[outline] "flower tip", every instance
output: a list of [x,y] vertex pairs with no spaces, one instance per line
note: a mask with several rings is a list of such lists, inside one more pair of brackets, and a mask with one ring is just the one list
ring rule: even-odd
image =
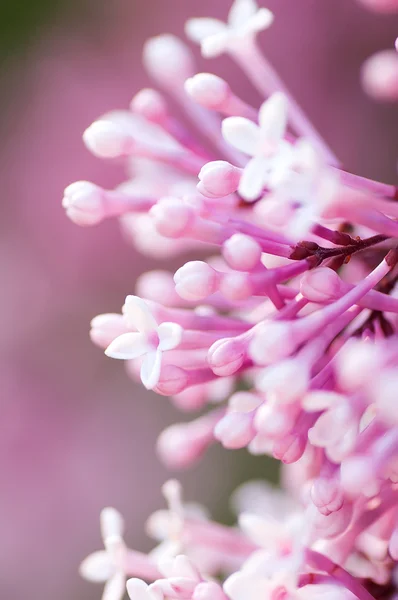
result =
[[123,536],[124,530],[124,520],[120,512],[116,509],[112,507],[106,507],[101,511],[100,516],[101,534],[103,539],[105,540],[112,537],[119,537]]
[[178,38],[170,34],[164,34],[148,39],[144,46],[143,53],[143,62],[150,75],[164,87],[173,87],[177,84],[183,86],[185,80],[192,76],[194,72],[194,63],[191,53],[186,45]]
[[83,140],[88,150],[97,157],[104,158],[115,158],[131,151],[132,143],[131,137],[127,135],[125,130],[122,126],[105,119],[102,119],[95,122],[87,128],[83,134]]
[[184,86],[187,93],[194,101],[208,108],[215,110],[219,109],[227,100],[230,94],[230,89],[228,84],[221,78],[215,75],[208,73],[198,73],[194,77],[187,79]]
[[132,99],[130,103],[130,108],[133,112],[142,116],[152,122],[160,124],[164,123],[168,116],[167,106],[164,98],[158,91],[150,88],[145,88],[138,92]]

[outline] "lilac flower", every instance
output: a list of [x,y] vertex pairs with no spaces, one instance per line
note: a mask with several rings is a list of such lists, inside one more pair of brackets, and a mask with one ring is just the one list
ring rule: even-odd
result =
[[128,296],[123,308],[124,314],[130,326],[136,328],[137,332],[124,333],[113,340],[104,353],[111,357],[125,360],[143,357],[141,368],[141,378],[144,385],[147,389],[153,389],[159,381],[162,358],[162,352],[174,349],[180,343],[182,335],[182,327],[175,323],[165,323],[157,324],[146,303],[141,299],[135,296]]
[[200,509],[182,503],[180,483],[171,480],[162,488],[169,507],[150,516],[146,530],[159,544],[147,556],[125,549],[119,527],[115,535],[103,534],[106,551],[88,558],[81,569],[89,579],[108,580],[106,598],[119,600],[126,576],[133,576],[126,586],[131,600],[296,600],[318,598],[373,600],[373,594],[395,598],[395,565],[398,557],[398,411],[396,405],[398,352],[397,333],[398,223],[397,188],[344,171],[334,153],[306,117],[254,42],[257,33],[271,25],[273,15],[250,0],[235,0],[226,25],[214,19],[192,19],[186,28],[191,39],[200,42],[205,57],[227,52],[241,67],[265,100],[258,110],[244,102],[222,78],[208,73],[195,74],[194,58],[188,48],[174,36],[160,36],[146,43],[143,60],[154,81],[176,101],[209,142],[203,146],[189,128],[169,111],[166,98],[154,90],[144,89],[134,97],[129,110],[109,113],[85,130],[85,143],[97,157],[124,159],[130,178],[111,192],[84,181],[67,187],[64,202],[68,216],[79,225],[95,224],[108,217],[117,217],[138,249],[167,258],[189,251],[193,257],[173,273],[152,270],[137,281],[137,296],[128,296],[121,314],[104,314],[92,319],[91,338],[112,357],[126,360],[129,374],[136,378],[139,369],[144,386],[168,397],[183,411],[209,410],[187,422],[173,424],[160,434],[156,448],[162,460],[171,468],[184,468],[201,459],[211,445],[219,442],[227,449],[247,448],[250,454],[272,456],[287,465],[284,478],[290,493],[253,484],[235,495],[237,527],[217,525]]
[[199,19],[190,19],[187,23],[186,28],[186,32],[189,38],[196,42],[200,43],[203,56],[207,58],[216,56],[225,52],[234,51],[237,44],[245,44],[247,40],[254,36],[259,32],[268,28],[272,23],[273,19],[273,15],[271,11],[263,8],[259,9],[255,0],[234,0],[228,16],[228,23],[226,24],[216,19],[203,18]]

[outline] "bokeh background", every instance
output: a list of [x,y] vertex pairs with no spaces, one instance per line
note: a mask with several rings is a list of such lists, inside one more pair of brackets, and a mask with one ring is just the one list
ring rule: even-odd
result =
[[[124,177],[120,169],[92,158],[81,143],[81,133],[93,119],[110,108],[126,106],[133,94],[148,83],[139,61],[144,38],[163,31],[180,32],[187,17],[209,15],[224,17],[231,0],[164,0],[0,0],[0,131],[0,274],[0,598],[42,600],[99,599],[102,589],[79,579],[76,567],[87,553],[100,547],[98,517],[101,507],[112,504],[121,510],[129,523],[127,539],[134,548],[150,548],[144,534],[144,522],[150,512],[162,505],[159,487],[169,475],[156,459],[154,445],[159,430],[179,418],[166,399],[144,392],[127,379],[119,362],[107,360],[88,340],[88,323],[96,313],[118,311],[126,294],[133,292],[136,275],[151,266],[122,241],[117,223],[108,222],[92,229],[80,229],[67,220],[60,204],[64,187],[74,180],[87,179],[111,187]],[[268,0],[266,4],[276,12],[275,26],[260,38],[266,52],[348,169],[391,182],[395,180],[397,108],[378,105],[364,96],[359,85],[359,68],[365,58],[377,50],[392,46],[398,30],[398,20],[369,13],[351,0]],[[244,453],[223,452],[215,448],[200,466],[181,476],[188,497],[204,501],[218,518],[227,519],[227,496],[237,483],[254,477],[274,475],[270,461],[245,457]],[[199,70],[217,69],[248,101],[261,101],[227,58],[206,64],[199,60]]]

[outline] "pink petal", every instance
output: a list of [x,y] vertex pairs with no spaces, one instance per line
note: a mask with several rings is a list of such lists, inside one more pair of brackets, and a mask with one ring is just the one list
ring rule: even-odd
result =
[[128,326],[137,329],[137,331],[144,333],[151,332],[157,329],[157,323],[152,314],[146,302],[137,296],[133,296],[131,295],[126,298],[123,308],[123,313],[127,321]]
[[156,386],[159,381],[161,368],[161,363],[162,353],[159,348],[155,351],[151,351],[145,354],[142,364],[140,374],[143,385],[148,389],[152,389]]
[[180,344],[182,337],[183,332],[183,328],[179,324],[170,322],[165,322],[160,324],[158,328],[159,344],[159,349],[163,351],[170,350],[176,348]]
[[142,356],[152,349],[144,334],[136,332],[130,332],[118,336],[108,347],[105,351],[105,354],[111,358],[127,360],[136,358]]

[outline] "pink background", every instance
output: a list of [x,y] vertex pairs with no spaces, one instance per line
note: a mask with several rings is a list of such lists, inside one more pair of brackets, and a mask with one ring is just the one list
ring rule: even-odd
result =
[[[0,597],[9,600],[99,598],[102,588],[79,580],[76,566],[87,553],[100,547],[98,516],[103,505],[114,505],[124,513],[128,522],[128,541],[136,548],[149,547],[142,528],[148,514],[162,504],[158,489],[168,475],[155,457],[154,444],[158,431],[178,418],[166,399],[146,393],[126,378],[121,364],[107,359],[88,340],[88,324],[94,314],[119,310],[125,295],[133,291],[135,277],[149,265],[122,241],[117,224],[112,221],[91,229],[80,229],[67,220],[60,203],[64,186],[77,179],[89,179],[110,187],[122,178],[122,172],[91,157],[81,143],[81,133],[91,121],[109,108],[126,106],[134,92],[148,83],[140,64],[141,45],[147,36],[165,31],[180,32],[187,16],[204,15],[225,16],[230,0],[202,0],[199,10],[197,0],[93,0],[85,21],[54,26],[21,58],[9,61],[0,75],[5,92],[0,123],[2,130],[0,181],[2,193],[0,224],[1,319],[0,358],[1,395],[0,448]],[[394,182],[397,144],[392,125],[397,122],[396,107],[378,105],[365,97],[359,86],[359,68],[364,59],[376,50],[392,45],[397,31],[397,19],[372,15],[350,0],[269,0],[266,5],[275,10],[276,25],[260,38],[265,51],[348,169]],[[223,515],[227,494],[238,480],[248,479],[254,472],[267,474],[268,463],[257,458],[248,464],[240,454],[216,451],[197,470],[182,477],[188,497],[206,501],[218,516]],[[207,63],[199,60],[202,70],[214,70],[227,77],[235,90],[254,103],[260,101],[239,72],[226,58]]]

